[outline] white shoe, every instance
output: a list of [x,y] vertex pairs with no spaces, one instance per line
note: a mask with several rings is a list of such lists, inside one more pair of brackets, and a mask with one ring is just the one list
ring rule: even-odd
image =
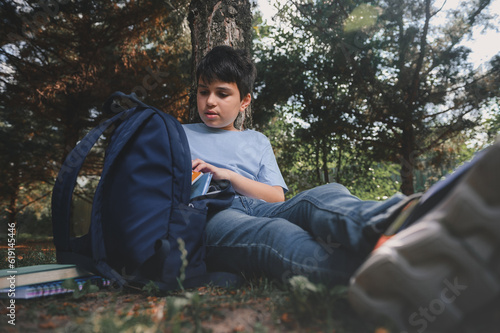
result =
[[445,198],[433,209],[413,225],[397,234],[372,253],[365,263],[360,267],[351,280],[349,291],[349,299],[354,309],[363,316],[373,318],[386,318],[392,321],[404,332],[446,332],[458,327],[467,315],[492,301],[500,295],[500,261],[498,257],[500,253],[500,141],[488,148]]

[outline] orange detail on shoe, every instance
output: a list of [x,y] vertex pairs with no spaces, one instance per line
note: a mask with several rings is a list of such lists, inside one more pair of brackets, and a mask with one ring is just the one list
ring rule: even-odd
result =
[[381,246],[388,240],[394,236],[395,235],[381,235],[381,236],[377,242],[373,250],[374,251]]

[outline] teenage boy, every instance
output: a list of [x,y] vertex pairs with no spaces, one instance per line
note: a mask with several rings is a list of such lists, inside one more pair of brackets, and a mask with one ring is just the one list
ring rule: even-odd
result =
[[[480,158],[429,191],[420,203],[413,205],[418,199],[397,194],[383,202],[359,200],[340,184],[328,184],[303,192],[284,202],[284,194],[287,190],[268,139],[260,133],[250,130],[239,131],[233,124],[250,104],[256,69],[247,53],[224,46],[213,48],[197,67],[197,107],[202,123],[184,125],[192,155],[194,171],[211,172],[214,179],[229,179],[238,194],[231,207],[210,216],[207,225],[207,265],[210,270],[240,273],[247,276],[262,275],[283,281],[295,275],[305,275],[312,281],[329,285],[346,284],[372,251],[381,234],[401,219],[397,218],[406,207],[415,207],[405,222],[411,226],[380,247],[362,268],[354,281],[353,302],[359,310],[368,310],[379,305],[389,306],[389,315],[406,316],[407,312],[397,310],[400,301],[408,305],[407,299],[417,295],[418,284],[405,258],[405,249],[420,249],[415,243],[422,242],[421,237],[432,237],[432,245],[423,257],[429,262],[430,253],[440,249],[439,237],[455,222],[459,226],[450,228],[461,235],[475,228],[488,234],[485,240],[489,252],[483,253],[480,245],[478,253],[485,256],[491,254],[500,235],[500,175],[500,147],[496,145]],[[444,265],[439,278],[458,271],[476,274],[457,258],[458,263],[451,268]],[[386,281],[382,290],[395,297],[381,296],[385,303],[377,300],[369,291],[377,288],[379,280]],[[430,229],[416,240],[411,237],[411,230],[432,223]],[[439,293],[439,285],[430,283],[425,294],[428,298]],[[463,256],[460,240],[454,246],[451,256]],[[418,259],[419,253],[411,253],[410,264],[414,262],[427,269]],[[457,208],[461,213],[441,223],[443,216],[451,215]],[[408,248],[400,242],[401,235],[410,239]],[[470,189],[476,178],[483,179],[475,190]],[[472,239],[470,246],[473,250],[482,240]],[[472,291],[468,300],[475,299],[474,308],[480,305]],[[409,282],[412,292],[401,292]],[[481,222],[476,227],[475,222],[479,213]],[[412,302],[425,302],[425,298],[418,298]],[[388,256],[383,254],[384,249],[391,249]],[[433,279],[432,274],[426,274],[425,279]],[[462,192],[472,193],[463,199]],[[498,290],[498,279],[494,284]]]

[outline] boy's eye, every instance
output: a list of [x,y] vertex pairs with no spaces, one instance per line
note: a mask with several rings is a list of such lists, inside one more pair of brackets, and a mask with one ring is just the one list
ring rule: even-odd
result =
[[220,92],[218,93],[219,97],[224,98],[230,95],[224,92]]
[[208,94],[208,91],[206,90],[200,90],[197,92],[201,95],[203,95],[203,96]]

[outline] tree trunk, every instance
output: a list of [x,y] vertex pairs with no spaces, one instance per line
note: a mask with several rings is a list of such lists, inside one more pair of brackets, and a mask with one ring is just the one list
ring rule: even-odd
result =
[[322,168],[324,180],[324,184],[328,184],[330,182],[329,177],[328,159],[329,155],[329,146],[326,141],[326,140],[330,140],[328,138],[327,139],[323,139],[321,142],[322,147]]
[[14,177],[11,180],[8,185],[9,190],[9,202],[8,206],[6,210],[8,214],[8,221],[9,225],[14,225],[17,233],[19,228],[17,221],[17,213],[18,215],[17,203],[19,195],[19,189],[21,184],[20,181],[20,171],[17,167],[17,162],[13,162],[16,167],[13,173]]
[[427,56],[427,39],[429,31],[429,25],[432,17],[431,10],[431,0],[425,0],[425,21],[422,34],[420,40],[420,52],[415,68],[409,89],[409,97],[406,103],[408,112],[405,113],[404,125],[402,137],[402,164],[401,173],[402,183],[401,190],[403,194],[410,195],[414,193],[414,170],[416,161],[415,160],[417,153],[415,142],[415,134],[413,128],[413,122],[412,117],[417,111],[414,106],[417,105],[418,99],[420,95],[420,91],[421,77],[424,60]]
[[[251,6],[249,0],[191,0],[189,15],[188,19],[191,31],[192,53],[192,86],[190,96],[190,121],[192,122],[199,119],[196,108],[196,90],[197,82],[195,82],[197,65],[206,53],[214,47],[220,45],[228,45],[238,49],[244,49],[250,52],[252,44],[251,22],[252,22]],[[251,110],[249,106],[244,115],[243,124],[235,124],[238,126],[248,127],[251,123]]]
[[9,202],[8,211],[8,223],[11,225],[15,225],[16,231],[18,228],[18,226],[16,222],[17,221],[16,217],[18,212],[16,208],[17,201],[18,197],[18,191],[15,191],[17,192],[11,194]]
[[321,176],[320,161],[320,152],[319,143],[316,139],[315,141],[315,160],[317,184],[319,185],[322,184]]
[[414,193],[414,186],[413,184],[416,152],[414,142],[414,136],[413,127],[410,122],[403,131],[402,139],[401,160],[401,169],[400,173],[402,181],[401,192],[406,195],[410,195]]
[[336,178],[336,182],[338,183],[342,182],[341,181],[342,168],[343,142],[341,134],[339,137],[338,150],[337,167]]

